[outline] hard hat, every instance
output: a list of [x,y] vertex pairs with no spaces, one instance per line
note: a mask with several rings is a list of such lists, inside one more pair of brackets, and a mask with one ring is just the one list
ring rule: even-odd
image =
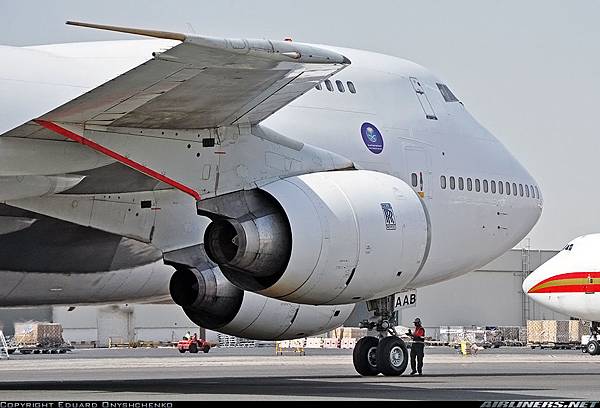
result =
[[420,318],[416,318],[413,323],[416,324],[421,324],[421,320]]

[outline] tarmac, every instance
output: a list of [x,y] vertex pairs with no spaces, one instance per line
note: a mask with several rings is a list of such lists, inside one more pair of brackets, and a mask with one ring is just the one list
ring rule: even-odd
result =
[[506,348],[485,350],[474,356],[463,356],[453,349],[445,347],[426,348],[424,377],[360,377],[353,369],[351,350],[306,350],[305,356],[292,353],[277,357],[274,348],[214,349],[207,354],[181,355],[174,349],[113,349],[77,350],[64,355],[14,355],[8,360],[0,360],[0,401],[69,400],[142,400],[163,401],[196,400],[518,400],[560,399],[600,400],[600,356],[593,357],[576,350],[533,350],[526,348]]

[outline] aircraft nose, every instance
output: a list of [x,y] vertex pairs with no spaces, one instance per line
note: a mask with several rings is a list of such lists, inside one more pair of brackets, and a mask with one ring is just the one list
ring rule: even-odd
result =
[[524,281],[522,287],[524,293],[529,296],[529,291],[536,285],[537,281],[536,273],[534,270]]

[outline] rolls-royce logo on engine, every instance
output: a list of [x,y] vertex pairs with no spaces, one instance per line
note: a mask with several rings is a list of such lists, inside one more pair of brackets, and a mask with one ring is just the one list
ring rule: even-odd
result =
[[389,203],[382,203],[381,206],[382,207],[385,219],[386,227],[387,230],[396,230],[397,228],[395,217],[395,215],[391,204]]

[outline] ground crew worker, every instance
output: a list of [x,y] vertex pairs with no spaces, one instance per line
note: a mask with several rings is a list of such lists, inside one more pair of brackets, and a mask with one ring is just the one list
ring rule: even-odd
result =
[[184,340],[189,340],[191,339],[191,335],[190,331],[186,331],[188,332],[184,335]]
[[416,318],[414,322],[415,328],[414,334],[410,329],[407,334],[412,338],[413,342],[411,348],[411,356],[410,354],[412,371],[409,375],[413,375],[417,374],[422,375],[422,369],[423,367],[425,331],[423,327],[419,318]]

